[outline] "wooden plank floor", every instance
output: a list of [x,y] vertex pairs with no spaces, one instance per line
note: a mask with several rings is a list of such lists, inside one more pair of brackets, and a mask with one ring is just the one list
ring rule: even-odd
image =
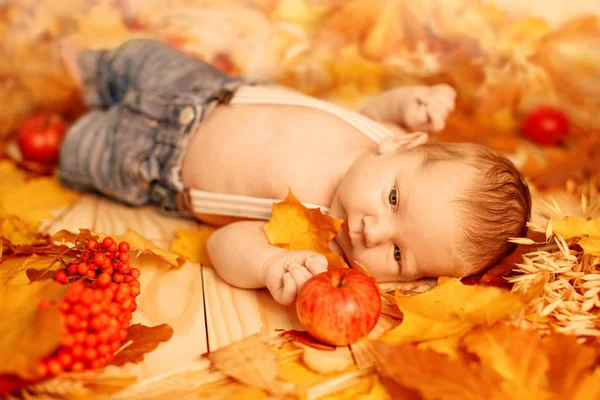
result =
[[[153,257],[143,256],[133,261],[141,271],[141,294],[138,300],[138,309],[134,314],[133,322],[151,326],[166,323],[174,327],[174,337],[147,356],[144,362],[138,365],[128,365],[126,371],[144,378],[182,367],[209,350],[213,350],[254,333],[266,330],[300,328],[293,307],[282,307],[274,301],[266,290],[244,290],[232,287],[219,278],[214,269],[189,262],[180,269],[169,269]],[[177,228],[193,230],[199,228],[199,223],[189,220],[165,216],[151,207],[132,208],[93,194],[83,194],[75,204],[46,226],[50,234],[63,229],[77,232],[81,228],[87,228],[97,232],[116,235],[125,233],[129,227],[135,230],[162,248],[169,249]]]
[[[138,300],[138,309],[134,314],[133,322],[152,326],[168,322],[174,329],[174,335],[169,342],[161,344],[158,349],[148,355],[142,364],[128,364],[125,370],[142,378],[149,377],[182,367],[209,350],[213,351],[230,343],[257,332],[279,329],[303,329],[298,321],[293,307],[284,307],[276,303],[266,290],[245,290],[232,287],[220,279],[213,268],[189,262],[180,269],[169,269],[152,256],[143,256],[135,260],[136,266],[141,269],[141,294]],[[151,207],[131,208],[97,195],[83,194],[76,203],[46,226],[50,234],[65,228],[76,232],[80,228],[87,228],[97,232],[116,235],[125,233],[128,228],[134,229],[161,247],[169,250],[177,228],[193,230],[201,226],[195,221],[165,216]],[[566,198],[564,193],[554,193],[565,210],[576,214],[577,202]],[[389,321],[380,321],[379,331],[389,325]],[[540,217],[534,213],[534,221]],[[534,210],[539,206],[535,201]]]

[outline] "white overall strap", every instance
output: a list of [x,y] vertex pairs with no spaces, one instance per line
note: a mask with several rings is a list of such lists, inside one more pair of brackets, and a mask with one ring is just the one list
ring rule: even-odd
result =
[[[386,137],[394,135],[388,128],[360,114],[326,102],[281,87],[271,86],[242,86],[236,90],[229,104],[234,106],[240,104],[268,104],[301,106],[314,108],[336,116],[345,121],[364,134],[377,144]],[[271,219],[273,203],[282,200],[207,192],[195,189],[189,189],[189,198],[191,209],[194,213],[267,220]],[[306,203],[301,203],[307,208],[320,208],[325,215],[329,212],[328,208]]]
[[242,104],[266,104],[283,105],[304,106],[320,110],[336,116],[351,125],[373,141],[378,144],[386,137],[394,135],[392,131],[383,125],[363,115],[336,105],[295,92],[288,89],[276,86],[241,86],[235,93],[229,104],[231,105]]
[[[189,192],[191,204],[191,208],[194,213],[247,218],[263,220],[269,220],[272,215],[272,207],[274,203],[282,201],[281,199],[274,199],[260,198],[238,195],[224,194],[201,191],[191,188]],[[323,213],[327,214],[330,209],[309,203],[301,203],[308,208],[320,208]]]

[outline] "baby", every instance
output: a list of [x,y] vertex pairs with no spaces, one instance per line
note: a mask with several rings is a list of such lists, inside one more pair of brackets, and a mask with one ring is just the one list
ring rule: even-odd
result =
[[445,276],[464,277],[493,265],[515,248],[506,239],[525,234],[530,211],[530,195],[522,176],[509,160],[482,146],[471,144],[427,144],[428,134],[442,129],[447,115],[454,108],[454,91],[447,85],[399,87],[369,100],[359,114],[268,83],[229,77],[209,66],[157,41],[136,38],[115,50],[78,52],[70,44],[62,47],[63,62],[80,86],[89,109],[70,129],[62,145],[59,174],[64,185],[83,190],[94,190],[131,205],[154,204],[162,210],[195,217],[204,222],[219,226],[208,242],[209,255],[216,270],[225,281],[240,288],[267,288],[279,304],[292,305],[300,288],[313,275],[327,270],[327,261],[322,255],[309,251],[289,251],[269,244],[263,229],[273,201],[285,199],[289,189],[306,205],[318,207],[345,222],[330,247],[339,253],[366,266],[378,281],[414,281],[420,278]]

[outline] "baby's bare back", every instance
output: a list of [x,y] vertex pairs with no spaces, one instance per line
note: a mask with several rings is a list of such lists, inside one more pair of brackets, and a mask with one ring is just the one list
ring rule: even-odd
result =
[[[216,108],[200,125],[191,141],[182,166],[182,177],[185,186],[212,192],[271,198],[285,198],[290,188],[303,202],[329,206],[341,179],[354,160],[367,149],[376,146],[373,142],[349,124],[336,117],[315,109],[297,106],[247,105],[226,106],[222,105]],[[223,224],[226,219],[203,218],[206,222]]]

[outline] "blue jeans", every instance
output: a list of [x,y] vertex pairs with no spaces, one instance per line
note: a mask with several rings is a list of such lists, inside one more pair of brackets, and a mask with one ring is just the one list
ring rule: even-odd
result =
[[62,144],[58,175],[64,185],[79,190],[95,191],[133,206],[153,204],[165,212],[184,215],[176,201],[176,195],[184,190],[181,178],[181,166],[189,139],[203,118],[211,102],[226,102],[236,88],[249,82],[243,79],[229,77],[212,67],[158,41],[143,39],[137,39],[125,43],[116,50],[85,51],[79,60],[84,80],[84,99],[89,110],[70,127]]

